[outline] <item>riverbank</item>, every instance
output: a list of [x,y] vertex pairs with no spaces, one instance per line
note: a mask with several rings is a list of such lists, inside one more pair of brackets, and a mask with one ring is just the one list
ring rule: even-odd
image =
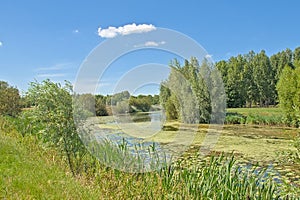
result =
[[67,167],[56,152],[50,149],[42,149],[37,140],[33,137],[23,137],[17,133],[5,133],[1,130],[0,135],[0,199],[97,199],[101,196],[99,190],[90,187],[87,182],[79,178],[75,178],[67,171]]

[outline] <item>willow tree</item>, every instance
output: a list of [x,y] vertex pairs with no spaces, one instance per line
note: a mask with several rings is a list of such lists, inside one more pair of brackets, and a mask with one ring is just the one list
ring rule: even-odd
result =
[[166,81],[162,82],[160,90],[160,100],[162,105],[166,112],[167,118],[172,119],[178,119],[185,123],[206,123],[210,121],[211,110],[212,111],[209,91],[210,83],[211,69],[207,60],[203,61],[200,66],[196,58],[192,57],[189,61],[185,60],[183,67],[177,60],[173,60],[170,65],[171,69],[170,75]]

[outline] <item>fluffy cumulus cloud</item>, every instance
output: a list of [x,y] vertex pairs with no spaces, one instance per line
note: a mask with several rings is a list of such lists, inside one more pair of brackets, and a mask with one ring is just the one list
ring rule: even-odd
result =
[[133,24],[129,24],[119,27],[111,27],[111,26],[105,29],[102,29],[100,26],[98,29],[98,34],[100,37],[107,38],[113,38],[117,36],[118,35],[127,35],[137,33],[142,33],[149,32],[157,29],[156,28],[154,25],[150,24],[140,24],[136,25],[134,22]]

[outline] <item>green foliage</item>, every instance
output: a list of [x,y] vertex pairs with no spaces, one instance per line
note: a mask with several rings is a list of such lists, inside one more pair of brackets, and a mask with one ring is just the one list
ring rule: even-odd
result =
[[115,106],[112,107],[113,113],[116,114],[122,114],[129,113],[131,112],[131,108],[129,104],[129,101],[127,100],[123,100],[118,102],[117,102]]
[[227,113],[225,120],[225,124],[245,124],[246,120],[246,117],[240,114],[236,113]]
[[148,112],[153,104],[152,100],[152,96],[150,95],[147,96],[142,95],[136,96],[138,97],[131,96],[129,101],[129,105],[134,107],[135,110],[144,112]]
[[260,107],[272,105],[276,105],[279,100],[276,86],[285,66],[293,67],[299,63],[300,48],[296,48],[294,52],[289,49],[286,50],[273,55],[269,58],[263,50],[259,53],[252,51],[244,55],[239,55],[235,57],[231,57],[228,61],[222,60],[216,63],[217,68],[221,72],[225,86],[227,97],[227,107],[231,108],[246,107],[246,106],[251,107],[254,105],[259,105]]
[[16,130],[23,136],[28,135],[34,135],[39,136],[40,131],[45,129],[45,123],[41,123],[38,116],[35,115],[33,110],[28,110],[20,113],[17,118],[15,118],[12,122],[15,126]]
[[107,116],[108,114],[108,112],[106,108],[106,97],[101,95],[96,95],[95,98],[95,110],[96,116]]
[[86,153],[85,148],[80,139],[77,133],[73,117],[72,96],[71,97],[72,90],[72,86],[67,82],[64,87],[57,83],[54,83],[49,80],[46,80],[41,83],[35,82],[31,83],[30,87],[27,94],[28,97],[35,106],[32,112],[33,117],[37,122],[42,124],[43,129],[39,130],[39,135],[43,140],[45,144],[58,148],[65,158],[73,174],[74,175],[79,173],[82,159]]
[[246,101],[244,92],[246,92],[244,89],[243,78],[241,75],[243,71],[243,68],[245,64],[245,59],[240,55],[236,56],[238,57],[231,57],[228,62],[227,66],[228,74],[226,85],[227,91],[227,101],[228,107],[240,107],[245,104],[245,100]]
[[[73,99],[73,101],[76,101],[77,106],[78,106],[87,113],[90,113],[87,115],[93,115],[95,112],[95,96],[91,94],[76,94],[76,95]],[[72,92],[71,90],[68,92]]]
[[257,100],[261,106],[265,105],[267,106],[269,105],[271,101],[271,97],[274,97],[273,93],[275,92],[275,85],[273,80],[274,76],[274,73],[271,66],[270,61],[268,57],[265,53],[265,51],[261,51],[259,54],[255,55],[253,61],[254,67],[253,74],[254,82],[257,88],[258,96]]
[[284,116],[281,112],[281,109],[277,108],[237,108],[235,109],[227,109],[229,110],[227,114],[226,113],[225,123],[228,124],[244,124],[257,125],[278,126],[290,126],[291,124],[286,121]]
[[160,89],[160,102],[166,112],[167,119],[179,119],[185,123],[189,123],[210,122],[210,115],[212,111],[210,96],[211,95],[209,89],[211,89],[212,84],[211,77],[211,69],[207,60],[204,60],[200,67],[197,59],[192,57],[190,62],[186,60],[184,65],[181,67],[177,60],[175,60],[170,64],[171,68],[170,74],[167,80],[162,83]]
[[154,95],[153,97],[151,96],[152,97],[151,104],[154,105],[159,105],[160,101],[159,99],[159,95]]
[[18,114],[21,110],[21,106],[20,97],[18,89],[11,86],[6,82],[2,81],[0,81],[0,115],[6,115],[13,116],[17,116]]
[[130,93],[127,91],[122,91],[124,92],[117,93],[113,95],[108,99],[107,98],[108,102],[107,101],[108,105],[113,105],[113,106],[117,105],[117,103],[125,100],[129,100],[130,96]]
[[295,69],[287,65],[283,70],[278,83],[277,88],[280,102],[280,106],[281,106],[286,116],[287,122],[294,126],[299,126],[300,118],[299,112],[300,110],[300,68],[299,66]]
[[[177,109],[174,103],[175,102],[176,102],[176,99],[174,99],[176,97],[172,96],[171,95],[171,99],[170,97],[165,104],[166,115],[167,119],[172,120],[178,119],[179,114],[178,113]],[[173,101],[172,99],[173,98]]]
[[[296,198],[297,191],[294,187],[284,188],[273,180],[271,173],[266,169],[255,166],[249,166],[243,167],[237,164],[234,157],[227,157],[222,154],[218,156],[211,156],[207,158],[201,157],[197,154],[182,158],[168,165],[162,165],[159,170],[147,173],[133,174],[120,171],[101,164],[97,160],[89,159],[85,166],[92,169],[80,174],[82,178],[74,180],[62,173],[59,163],[63,164],[56,156],[54,152],[48,155],[51,149],[44,150],[38,147],[30,135],[26,135],[22,140],[13,142],[5,136],[3,138],[3,127],[6,131],[13,132],[13,127],[9,121],[0,119],[0,144],[0,149],[1,155],[0,170],[4,175],[0,181],[1,190],[0,197],[7,198],[29,198],[33,197],[40,198],[87,198],[104,199],[108,198],[113,199],[132,199],[136,198],[151,199],[159,199],[163,198],[178,199],[182,198],[187,199],[268,199],[285,198],[288,193],[289,199]],[[133,162],[125,162],[124,157],[130,157],[130,153],[126,143],[115,145],[114,143],[106,142],[96,151],[102,162],[108,162],[129,164],[128,168],[138,164],[138,159]],[[80,184],[81,180],[86,180],[86,185]],[[148,150],[153,153],[155,148]],[[137,153],[136,158],[140,156]],[[64,190],[60,190],[63,186]]]
[[143,112],[147,112],[149,111],[151,107],[151,103],[145,99],[146,100],[140,99],[132,99],[132,101],[130,101],[130,105],[135,107],[138,110]]
[[[46,150],[39,145],[39,142],[36,137],[28,135],[23,137],[16,133],[11,122],[17,119],[15,118],[11,120],[0,118],[0,199],[98,199],[101,194],[97,188],[93,188],[91,186],[85,186],[83,180],[75,179],[64,171],[66,167],[57,153],[51,149]],[[10,128],[8,128],[8,124],[10,124]]]

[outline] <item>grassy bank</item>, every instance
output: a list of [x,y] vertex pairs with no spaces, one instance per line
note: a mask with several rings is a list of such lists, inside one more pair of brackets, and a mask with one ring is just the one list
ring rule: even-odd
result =
[[0,157],[1,161],[0,168],[1,176],[0,189],[1,187],[0,197],[6,199],[100,199],[104,198],[111,199],[126,199],[130,198],[147,199],[182,199],[205,198],[211,197],[214,199],[235,197],[236,198],[246,198],[254,196],[270,198],[276,196],[276,185],[269,181],[256,185],[257,181],[263,179],[263,174],[259,174],[254,177],[247,172],[243,173],[238,171],[234,168],[234,159],[226,159],[222,156],[217,159],[212,159],[206,163],[200,163],[192,169],[184,168],[183,165],[178,164],[156,172],[143,174],[131,174],[110,170],[99,173],[100,179],[94,181],[96,185],[91,182],[89,186],[78,178],[76,179],[65,173],[63,167],[58,163],[53,161],[50,157],[56,155],[45,152],[35,145],[33,141],[27,138],[25,141],[21,138],[0,134]]
[[[165,123],[161,131],[143,138],[149,141],[157,142],[167,146],[175,137],[179,142],[173,148],[181,148],[180,142],[186,140],[187,135],[194,135],[190,148],[178,159],[174,161],[169,165],[163,165],[155,171],[144,173],[128,173],[117,170],[100,159],[96,159],[94,154],[85,153],[81,158],[75,157],[80,171],[73,176],[61,151],[54,146],[47,148],[40,131],[44,129],[39,119],[33,123],[27,118],[18,117],[0,121],[0,176],[1,198],[16,199],[130,199],[268,199],[280,197],[285,197],[288,192],[291,199],[292,195],[299,196],[299,192],[296,188],[299,180],[299,167],[289,166],[285,163],[278,165],[279,160],[276,152],[293,150],[291,144],[293,138],[297,133],[299,129],[287,127],[278,127],[255,125],[225,125],[222,129],[216,130],[220,135],[218,142],[207,157],[201,156],[198,151],[209,129],[208,124],[182,124],[176,121],[170,121]],[[134,123],[125,121],[122,125],[114,123],[113,116],[95,118],[95,125],[104,130],[111,130],[113,134],[124,131],[129,135],[136,137],[140,136],[140,131],[145,132],[150,122],[140,122]],[[106,147],[114,151],[103,151],[99,149],[98,155],[106,155],[110,153],[109,158],[122,158],[122,152],[118,150],[119,146],[109,142]],[[178,130],[180,130],[181,137],[177,137]],[[283,172],[279,170],[288,168],[289,170]],[[271,167],[267,167],[269,163],[275,164]],[[234,157],[230,155],[234,150]],[[55,137],[56,132],[52,132]]]
[[267,199],[276,198],[284,190],[272,178],[271,174],[266,175],[264,169],[255,166],[243,168],[236,164],[236,160],[233,157],[221,155],[209,156],[204,159],[196,153],[179,160],[168,166],[160,168],[156,171],[145,173],[126,173],[111,168],[101,163],[94,164],[93,172],[89,174],[84,173],[76,177],[72,177],[66,163],[62,161],[55,150],[41,148],[39,139],[32,135],[27,135],[23,137],[12,128],[6,134],[3,130],[3,124],[0,123],[1,127],[0,139],[0,168],[1,180],[0,184],[1,192],[1,198],[10,199],[245,199],[250,198]]
[[74,178],[68,172],[66,167],[57,154],[57,152],[50,150],[46,150],[40,147],[36,139],[32,137],[22,137],[17,133],[13,131],[9,133],[5,133],[1,130],[0,137],[0,199],[99,199],[100,193],[96,188],[92,188],[88,186],[86,181]]

